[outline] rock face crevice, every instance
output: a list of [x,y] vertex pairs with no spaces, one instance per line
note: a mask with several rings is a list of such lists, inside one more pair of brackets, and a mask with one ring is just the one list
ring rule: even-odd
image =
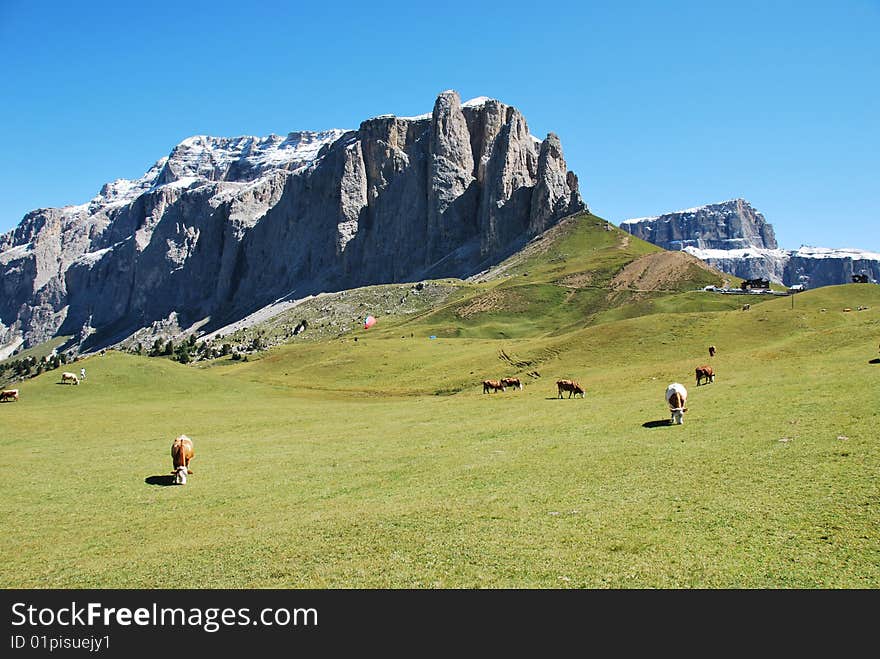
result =
[[92,345],[109,344],[174,314],[182,328],[202,321],[206,330],[236,320],[275,300],[378,283],[411,281],[426,277],[465,277],[509,253],[511,246],[527,241],[563,217],[586,208],[579,191],[577,177],[567,170],[559,138],[551,133],[542,141],[532,136],[521,112],[499,101],[482,97],[463,104],[455,91],[440,93],[430,114],[409,118],[386,115],[365,120],[357,130],[290,133],[286,136],[221,138],[196,135],[183,141],[139,179],[109,182],[89,203],[57,209],[31,211],[16,228],[0,238],[0,347],[23,338],[27,347],[58,334],[76,334],[88,326]]

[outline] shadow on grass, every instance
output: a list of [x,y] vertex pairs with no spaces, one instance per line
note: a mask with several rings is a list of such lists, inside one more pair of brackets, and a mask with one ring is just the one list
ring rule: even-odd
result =
[[869,362],[867,363],[874,364],[880,364],[880,358],[874,358],[876,359],[869,360]]
[[155,475],[147,477],[144,482],[149,485],[164,486],[171,486],[175,485],[174,478],[174,474],[168,474],[164,475]]
[[660,420],[649,421],[642,424],[643,427],[648,428],[666,427],[672,425],[669,419],[664,419]]

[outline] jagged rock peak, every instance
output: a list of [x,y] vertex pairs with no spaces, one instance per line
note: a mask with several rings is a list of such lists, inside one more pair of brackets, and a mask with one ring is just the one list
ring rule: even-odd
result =
[[313,161],[321,148],[342,136],[346,131],[339,129],[318,132],[302,131],[289,133],[286,137],[274,134],[264,137],[245,136],[230,138],[201,135],[189,137],[175,146],[164,165],[157,180],[157,185],[166,184],[189,177],[194,177],[213,181],[224,180],[253,180],[272,169],[295,170]]
[[296,131],[284,136],[273,134],[264,137],[242,136],[229,138],[200,135],[188,137],[175,146],[170,153],[153,164],[144,175],[137,179],[120,178],[104,184],[98,194],[85,204],[67,206],[62,209],[68,216],[83,213],[92,214],[128,204],[143,194],[164,186],[187,187],[213,181],[246,182],[255,180],[274,170],[294,171],[308,165],[316,159],[321,149],[335,141],[348,132],[339,128],[322,131]]

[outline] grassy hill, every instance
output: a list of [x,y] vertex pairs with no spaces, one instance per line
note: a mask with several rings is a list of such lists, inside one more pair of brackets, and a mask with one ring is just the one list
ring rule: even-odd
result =
[[710,284],[739,283],[738,278],[720,273],[685,252],[669,252],[639,239],[590,214],[580,214],[565,219],[505,261],[465,281],[449,279],[403,284],[379,285],[318,296],[257,326],[228,333],[222,340],[245,345],[258,335],[269,342],[292,339],[292,329],[304,319],[310,329],[294,339],[297,343],[357,336],[367,313],[381,319],[370,335],[403,332],[450,338],[530,338],[543,335],[558,335],[607,320],[655,313],[655,303],[661,311],[706,311],[738,308],[742,301],[736,296],[696,294],[695,290]]
[[[652,262],[661,252],[587,217],[563,224],[546,244],[535,243],[502,265],[467,282],[434,282],[431,304],[398,303],[406,289],[374,288],[345,294],[347,331],[339,323],[321,337],[304,334],[245,363],[225,359],[190,366],[113,351],[83,360],[89,376],[80,386],[59,385],[60,373],[50,372],[22,383],[20,401],[0,404],[0,522],[0,580],[8,587],[180,587],[169,554],[184,551],[188,557],[188,586],[210,588],[475,587],[598,588],[877,588],[880,584],[880,452],[875,441],[880,405],[880,286],[832,286],[785,298],[763,298],[742,312],[742,297],[693,292],[719,276],[684,260],[670,277]],[[182,432],[195,440],[194,474],[186,487],[170,487],[170,441]],[[684,383],[691,392],[684,426],[670,426],[663,391],[672,380]],[[358,326],[360,295],[408,310],[385,315],[367,331]],[[512,375],[524,378],[525,390],[483,395],[480,380]],[[557,399],[554,381],[562,376],[578,379],[587,389],[587,399]],[[693,369],[710,362],[718,372],[715,384],[695,387]],[[313,299],[315,314],[332,314],[333,299]]]

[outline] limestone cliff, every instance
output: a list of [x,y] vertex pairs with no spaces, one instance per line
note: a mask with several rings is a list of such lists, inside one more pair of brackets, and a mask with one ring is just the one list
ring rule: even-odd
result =
[[273,301],[376,283],[410,281],[428,277],[465,277],[501,259],[564,216],[584,209],[576,176],[566,168],[559,137],[551,133],[543,141],[532,136],[521,112],[503,102],[482,97],[463,104],[455,91],[441,92],[431,113],[418,117],[380,116],[363,121],[358,129],[291,133],[286,136],[219,138],[199,135],[183,141],[138,180],[114,180],[86,205],[31,211],[15,229],[0,237],[0,347],[22,339],[29,346],[59,334],[86,337],[86,347],[111,344],[132,334],[135,330],[174,316],[183,328],[198,325],[207,330],[227,324]]

